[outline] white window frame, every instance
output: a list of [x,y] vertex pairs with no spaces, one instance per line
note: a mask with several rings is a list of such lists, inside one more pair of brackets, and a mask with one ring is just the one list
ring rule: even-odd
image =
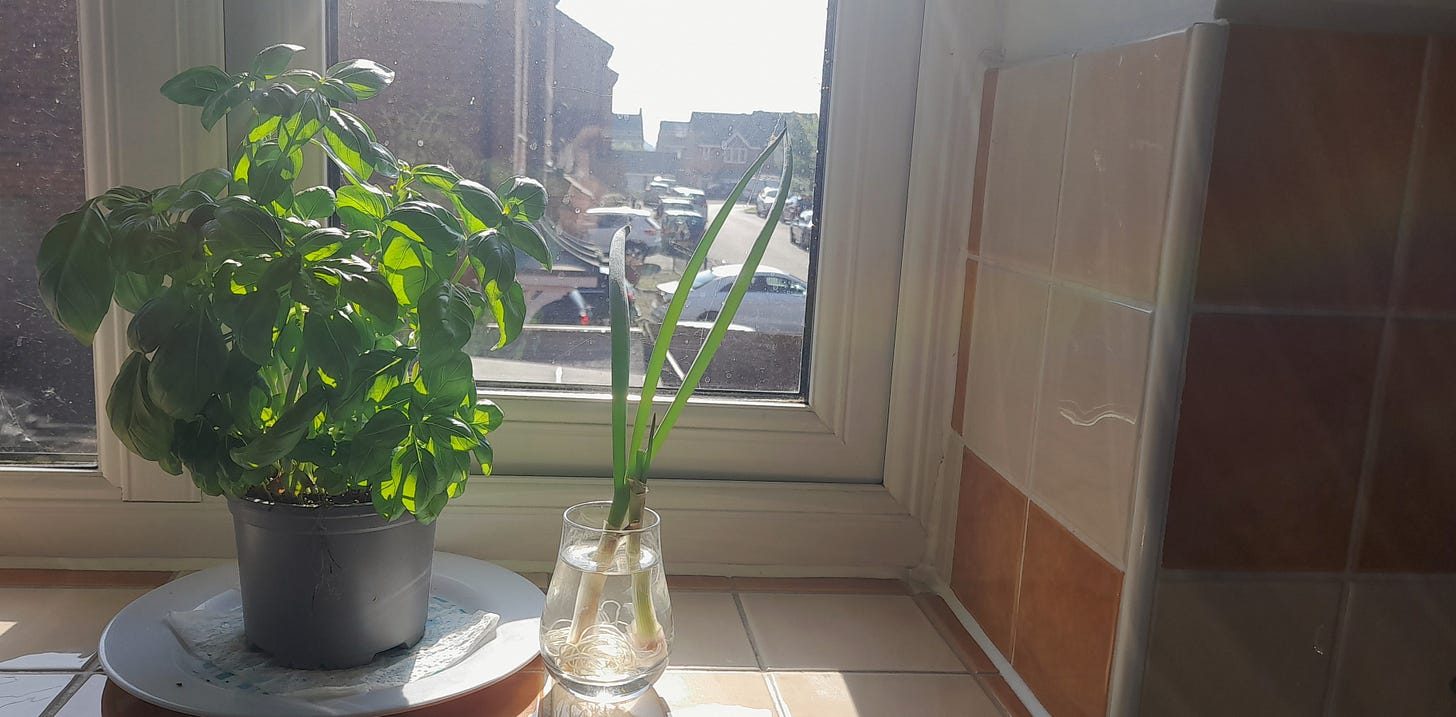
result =
[[[944,146],[966,136],[963,117],[979,82],[979,62],[942,62],[941,75],[927,78],[919,52],[935,31],[922,21],[927,1],[836,0],[834,72],[822,193],[824,249],[818,260],[809,405],[714,399],[694,402],[657,465],[674,479],[655,482],[653,505],[667,513],[674,570],[713,569],[760,573],[897,575],[920,562],[945,506],[939,459],[954,345],[957,302],[945,300],[958,287],[965,221],[949,198],[968,188],[974,150],[947,153]],[[124,13],[105,0],[80,0],[83,87],[88,193],[122,182],[153,187],[225,161],[226,141],[197,127],[194,108],[168,108],[155,91],[160,79],[194,64],[219,64],[265,39],[322,48],[322,0],[210,0],[129,2]],[[18,528],[7,553],[39,560],[97,558],[171,564],[232,553],[224,501],[207,498],[201,507],[165,504],[200,500],[195,487],[129,455],[100,420],[100,471],[0,470],[0,526],[69,526],[43,541]],[[492,441],[511,475],[477,479],[441,520],[440,547],[518,565],[551,564],[560,509],[571,502],[606,496],[606,395],[490,390],[507,413],[508,426]],[[96,341],[98,412],[125,350],[121,317],[109,316]],[[928,172],[910,170],[913,151],[936,159]],[[959,120],[926,119],[926,103]],[[115,507],[117,487],[130,507]],[[220,27],[224,13],[229,23],[226,45]],[[901,289],[900,275],[916,277]]]

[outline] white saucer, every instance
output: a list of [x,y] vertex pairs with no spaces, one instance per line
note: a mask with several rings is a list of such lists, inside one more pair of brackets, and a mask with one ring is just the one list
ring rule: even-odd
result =
[[141,699],[164,708],[205,717],[227,717],[349,715],[363,717],[394,713],[459,696],[496,682],[520,670],[539,654],[539,622],[544,602],[544,593],[524,578],[499,566],[454,554],[435,553],[430,594],[441,596],[468,610],[483,610],[501,615],[496,637],[454,666],[399,688],[382,689],[336,698],[312,700],[274,696],[231,689],[204,680],[187,667],[189,659],[163,619],[169,612],[193,609],[239,586],[236,563],[200,571],[159,587],[131,603],[114,617],[102,635],[99,656],[107,675],[123,689]]

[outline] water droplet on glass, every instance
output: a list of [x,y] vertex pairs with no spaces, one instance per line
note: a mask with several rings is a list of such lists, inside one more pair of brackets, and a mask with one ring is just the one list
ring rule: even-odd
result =
[[424,147],[424,142],[421,138],[421,140],[417,140],[417,147]]

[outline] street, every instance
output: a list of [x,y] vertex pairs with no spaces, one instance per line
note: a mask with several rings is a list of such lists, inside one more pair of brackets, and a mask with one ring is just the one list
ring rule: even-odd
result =
[[[709,254],[711,264],[741,263],[766,220],[758,217],[753,209],[753,204],[736,204]],[[788,224],[778,223],[761,264],[781,270],[807,282],[809,257],[807,250],[791,245]],[[716,216],[723,202],[708,202],[708,220]]]

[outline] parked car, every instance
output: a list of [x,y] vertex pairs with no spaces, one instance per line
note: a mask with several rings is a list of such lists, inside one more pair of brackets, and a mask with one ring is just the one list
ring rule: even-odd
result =
[[758,217],[766,217],[769,213],[778,196],[779,190],[777,187],[766,187],[758,193],[755,203]]
[[697,209],[691,200],[681,197],[669,195],[665,195],[660,201],[656,208],[656,214],[654,215],[660,224],[665,224],[665,214],[669,211],[697,211]]
[[673,209],[665,212],[662,232],[665,239],[671,246],[690,252],[696,249],[698,243],[704,235],[707,221],[702,213],[692,210]]
[[609,315],[609,302],[607,290],[599,288],[580,288],[570,290],[566,295],[542,306],[532,318],[530,323],[536,325],[607,325]]
[[813,210],[805,210],[799,214],[797,218],[789,224],[791,244],[807,249],[811,246],[815,236],[814,231]]
[[621,227],[630,224],[632,239],[651,245],[659,242],[661,226],[654,218],[651,210],[626,207],[598,207],[586,210],[588,226],[586,239],[605,254],[609,252],[612,235]]
[[661,179],[655,179],[648,184],[644,190],[643,204],[649,206],[654,206],[665,196],[670,195],[673,186],[672,182]]
[[707,212],[707,198],[706,193],[698,189],[679,185],[672,188],[673,195],[679,197],[687,199],[692,202],[693,206],[706,216]]
[[[758,331],[784,333],[802,333],[804,329],[808,287],[804,281],[778,269],[760,265],[733,321],[735,325]],[[702,271],[694,279],[682,315],[684,321],[712,321],[716,319],[728,292],[743,267],[739,264],[730,264]],[[660,305],[665,307],[678,287],[678,281],[660,283],[657,288],[662,294]]]

